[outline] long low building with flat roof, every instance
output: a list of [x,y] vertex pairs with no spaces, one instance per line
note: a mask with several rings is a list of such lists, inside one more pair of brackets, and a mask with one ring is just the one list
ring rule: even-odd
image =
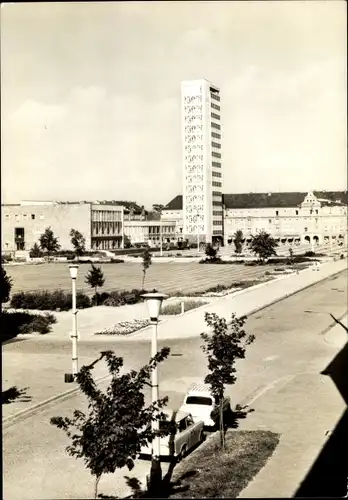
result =
[[73,249],[69,233],[71,229],[79,230],[86,239],[86,250],[111,250],[124,247],[124,207],[112,204],[108,205],[91,202],[29,201],[24,201],[18,204],[2,204],[2,222],[1,226],[2,236],[2,252],[28,252],[34,244],[39,242],[39,236],[50,226],[54,234],[59,239],[59,243],[62,249],[66,250]]

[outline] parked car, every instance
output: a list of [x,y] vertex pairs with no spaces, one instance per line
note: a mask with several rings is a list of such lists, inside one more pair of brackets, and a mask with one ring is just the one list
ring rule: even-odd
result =
[[[195,422],[204,421],[204,428],[211,428],[215,429],[218,425],[219,419],[219,405],[217,399],[212,395],[209,384],[192,384],[187,391],[182,405],[179,411],[188,412],[192,415]],[[226,396],[223,403],[223,410],[225,414],[231,413],[230,398]]]
[[[160,431],[168,431],[168,435],[160,438],[160,452],[161,456],[171,457],[171,456],[179,460],[183,458],[191,449],[200,443],[205,439],[204,429],[203,431],[204,423],[198,420],[194,421],[192,416],[190,413],[181,411],[175,412],[170,412],[166,411],[167,420],[160,421]],[[140,455],[151,455],[152,443],[148,443],[148,445],[141,448]]]

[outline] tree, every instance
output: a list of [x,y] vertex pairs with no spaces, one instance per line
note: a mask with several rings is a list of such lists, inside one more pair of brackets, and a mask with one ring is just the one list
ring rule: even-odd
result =
[[57,252],[60,248],[60,246],[58,242],[58,238],[55,237],[51,227],[47,227],[49,228],[46,228],[44,233],[39,237],[40,248],[44,251],[46,251],[48,257],[53,253]]
[[80,256],[84,254],[86,241],[82,234],[78,230],[72,229],[71,229],[69,233],[70,239],[71,237],[71,242],[77,256]]
[[[95,479],[94,498],[98,498],[98,484],[103,474],[114,473],[116,469],[126,467],[131,470],[142,446],[152,441],[155,435],[151,429],[151,421],[158,419],[164,420],[165,416],[161,410],[166,405],[168,398],[162,398],[146,406],[143,390],[146,385],[150,385],[151,372],[156,365],[168,357],[170,349],[165,347],[152,358],[147,365],[143,366],[139,371],[132,370],[126,373],[120,374],[123,364],[123,357],[118,357],[111,351],[102,351],[100,357],[89,366],[83,366],[76,376],[76,380],[83,394],[87,397],[89,405],[86,413],[79,410],[74,410],[72,418],[66,417],[52,417],[50,423],[63,430],[69,438],[71,443],[66,449],[68,454],[77,458],[83,458],[86,466]],[[102,359],[105,359],[111,379],[106,391],[99,389],[91,374],[94,365]]]
[[251,236],[251,241],[249,245],[250,249],[257,255],[260,261],[264,262],[265,260],[273,255],[277,255],[275,248],[279,245],[278,244],[271,235],[265,232],[266,231],[262,231],[255,236]]
[[243,233],[241,230],[237,230],[233,237],[233,241],[235,248],[235,252],[236,254],[240,254],[242,253],[243,245],[243,240],[244,238]]
[[153,210],[157,212],[161,213],[164,207],[164,205],[162,204],[153,204],[152,207]]
[[36,243],[34,243],[34,244],[30,251],[29,250],[29,255],[31,258],[35,258],[42,257],[43,254],[41,250],[40,249],[39,245]]
[[223,406],[226,384],[234,384],[236,381],[236,372],[235,363],[237,359],[243,359],[245,356],[246,346],[252,343],[255,337],[244,330],[244,325],[246,320],[246,316],[238,318],[233,312],[230,325],[228,326],[225,318],[220,318],[217,314],[205,312],[205,321],[212,330],[212,334],[202,333],[201,337],[205,343],[201,347],[208,360],[208,369],[210,373],[206,376],[204,382],[210,386],[213,395],[217,398],[219,406],[219,424],[221,448],[224,449],[225,444]]
[[9,299],[12,286],[12,279],[8,276],[7,275],[6,271],[1,265],[1,303],[6,303]]
[[95,290],[95,294],[96,304],[98,304],[98,295],[97,293],[98,287],[102,287],[104,285],[105,281],[104,275],[101,269],[101,267],[95,266],[92,264],[90,269],[85,277],[85,283]]
[[205,253],[207,257],[210,261],[213,261],[217,259],[217,256],[218,250],[209,243],[207,243],[206,246]]
[[147,269],[151,266],[152,262],[151,258],[152,256],[148,248],[146,248],[143,253],[142,256],[142,270],[143,274],[142,283],[142,289],[144,289],[144,285]]

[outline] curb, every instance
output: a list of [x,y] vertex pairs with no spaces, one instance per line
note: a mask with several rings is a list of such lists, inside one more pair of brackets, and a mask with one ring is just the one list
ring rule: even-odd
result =
[[[79,386],[59,394],[30,407],[5,418],[3,420],[2,424],[4,429],[8,428],[18,422],[30,417],[51,404],[63,400],[68,399],[79,391]],[[248,312],[247,315],[250,316],[287,298],[309,288],[314,285],[331,277],[338,275],[346,269],[338,271],[333,274],[323,277],[316,281],[306,285],[281,297],[276,299],[269,303],[258,307]],[[107,379],[110,375],[106,375],[95,379],[97,383]],[[263,286],[269,282],[268,281],[255,286],[257,287]],[[252,287],[239,291],[242,293],[252,289]],[[283,279],[290,276],[285,276],[278,279]],[[210,334],[210,329],[205,332]],[[231,322],[227,322],[228,326]],[[204,308],[209,306],[203,306]],[[189,314],[191,311],[187,311]],[[184,338],[190,338],[189,336]]]

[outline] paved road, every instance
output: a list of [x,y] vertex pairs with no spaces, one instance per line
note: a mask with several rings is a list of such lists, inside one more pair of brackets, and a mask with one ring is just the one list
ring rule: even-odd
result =
[[[257,336],[246,357],[238,363],[238,381],[229,391],[233,403],[238,403],[248,396],[260,394],[274,381],[299,373],[319,373],[337,352],[337,347],[324,341],[324,333],[332,322],[329,313],[341,318],[347,311],[347,272],[343,272],[249,317],[245,327]],[[92,482],[82,463],[66,456],[64,448],[68,443],[63,433],[50,425],[49,420],[52,415],[68,415],[76,407],[84,408],[84,400],[81,395],[76,396],[13,426],[4,431],[4,497],[13,500],[20,498],[35,499],[53,498],[88,498],[93,491]],[[201,343],[200,339],[169,340],[165,342],[177,356],[173,356],[163,364],[160,373],[161,393],[169,395],[171,407],[177,407],[181,402],[185,389],[191,382],[201,380],[205,374],[206,361],[199,347]],[[101,480],[100,489],[104,494],[123,495],[127,493],[123,476],[145,475],[148,469],[148,462],[140,462],[136,470],[131,472],[123,471]],[[149,342],[130,343],[126,341],[115,344],[115,351],[127,360],[132,360],[132,366],[136,367],[147,360],[149,353]],[[48,344],[15,343],[12,347],[17,350],[39,349],[43,354],[51,352]],[[97,349],[105,349],[105,343],[81,343],[80,350],[81,355],[91,357]],[[63,354],[70,346],[54,343],[56,354]]]

